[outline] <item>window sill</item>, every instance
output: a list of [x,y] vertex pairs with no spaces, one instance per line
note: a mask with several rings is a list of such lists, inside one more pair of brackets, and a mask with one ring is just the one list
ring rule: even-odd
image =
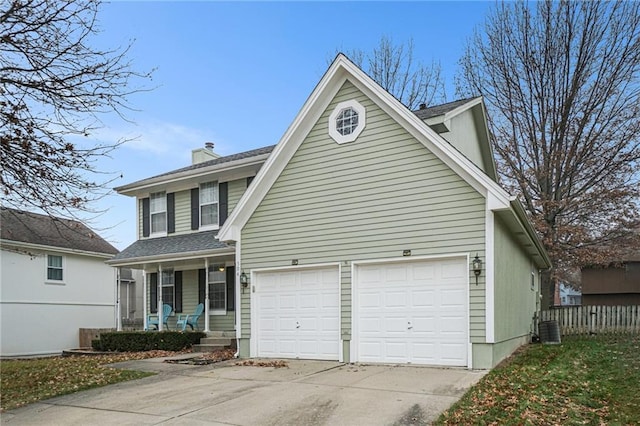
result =
[[219,228],[219,226],[217,225],[207,225],[205,226],[200,226],[198,230],[199,231],[203,231],[218,230]]
[[167,232],[159,232],[157,233],[151,233],[148,238],[153,238],[166,237],[168,235]]
[[223,316],[227,314],[226,310],[210,310],[209,313],[210,316]]
[[46,280],[45,283],[47,285],[54,285],[65,286],[66,284],[66,282],[62,281],[58,281]]

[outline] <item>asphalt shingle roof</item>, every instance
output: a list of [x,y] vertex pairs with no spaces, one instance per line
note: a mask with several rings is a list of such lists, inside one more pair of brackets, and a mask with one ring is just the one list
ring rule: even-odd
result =
[[2,207],[0,218],[0,235],[3,240],[35,244],[70,249],[109,254],[115,254],[119,251],[105,240],[82,223],[77,221],[52,217],[44,215]]
[[446,114],[446,113],[455,109],[467,103],[476,98],[468,98],[454,101],[439,105],[437,105],[414,111],[412,112],[418,117],[423,120],[434,117]]
[[217,231],[207,231],[196,233],[138,240],[126,248],[110,261],[118,261],[146,257],[151,257],[174,254],[179,254],[213,250],[218,249],[230,248],[232,247],[220,241],[215,238]]
[[[125,186],[133,186],[145,183],[147,181],[153,180],[162,177],[202,168],[230,162],[252,157],[268,154],[275,148],[275,145],[271,145],[265,147],[226,156],[211,160],[206,161],[188,166],[161,174],[128,184]],[[116,188],[117,191],[120,188]]]

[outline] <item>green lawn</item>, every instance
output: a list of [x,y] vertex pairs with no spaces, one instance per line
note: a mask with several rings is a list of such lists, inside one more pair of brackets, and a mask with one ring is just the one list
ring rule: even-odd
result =
[[467,424],[471,425],[482,424],[640,424],[640,335],[618,335],[605,337],[564,338],[562,345],[529,345],[485,376],[480,382],[466,393],[461,400],[440,416],[436,424]]
[[120,370],[105,367],[104,364],[123,361],[131,359],[140,359],[158,356],[166,356],[173,353],[154,351],[139,353],[126,353],[114,355],[58,357],[12,360],[3,360],[0,364],[0,411],[8,410],[41,400],[78,391],[148,376],[153,373]]

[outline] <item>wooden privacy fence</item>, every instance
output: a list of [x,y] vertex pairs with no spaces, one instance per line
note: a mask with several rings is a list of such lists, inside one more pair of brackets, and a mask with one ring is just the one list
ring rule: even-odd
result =
[[555,308],[541,312],[540,321],[557,321],[560,327],[562,335],[598,334],[599,333],[640,333],[640,306],[592,306],[575,306]]

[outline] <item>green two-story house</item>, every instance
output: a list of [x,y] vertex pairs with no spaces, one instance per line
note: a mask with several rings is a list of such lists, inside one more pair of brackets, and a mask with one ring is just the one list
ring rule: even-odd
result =
[[377,362],[490,368],[532,337],[539,305],[539,271],[550,266],[549,259],[518,201],[499,187],[482,98],[468,99],[410,111],[344,56],[337,56],[277,145],[220,158],[207,149],[194,152],[194,165],[117,188],[119,193],[137,197],[139,239],[109,264],[144,269],[149,312],[169,303],[174,312],[191,312],[198,303],[206,303],[202,329],[228,332],[237,339],[240,356],[338,360],[348,362]]

